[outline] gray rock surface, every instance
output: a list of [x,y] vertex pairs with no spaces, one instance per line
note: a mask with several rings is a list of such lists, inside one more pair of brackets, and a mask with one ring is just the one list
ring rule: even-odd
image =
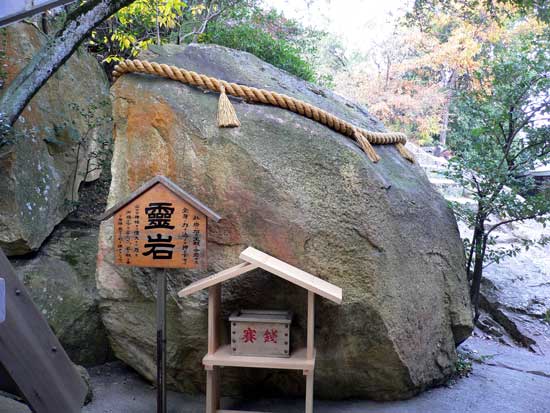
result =
[[[422,169],[405,161],[393,147],[376,147],[383,160],[374,165],[351,140],[313,121],[278,108],[234,102],[242,127],[235,129],[220,129],[216,127],[217,96],[167,80],[141,75],[125,75],[111,88],[114,99],[115,144],[109,205],[113,205],[156,174],[164,174],[222,215],[223,220],[210,226],[208,271],[169,271],[168,342],[168,373],[170,386],[184,392],[204,390],[205,374],[200,361],[206,350],[206,294],[199,294],[184,300],[176,299],[176,292],[191,281],[236,264],[240,252],[249,244],[344,288],[344,303],[339,307],[320,299],[316,317],[317,364],[316,369],[316,396],[323,398],[366,397],[376,399],[407,398],[433,385],[444,382],[451,375],[456,358],[455,345],[465,339],[472,329],[470,307],[464,271],[464,257],[456,222],[444,199],[433,189]],[[114,267],[111,220],[101,226],[97,281],[101,296],[102,315],[116,355],[150,380],[155,375],[155,271]],[[231,81],[278,91],[306,100],[363,127],[379,130],[383,128],[364,108],[277,69],[249,54],[215,46],[193,45],[186,48],[171,46],[153,49],[141,57],[175,65]],[[294,348],[304,343],[305,291],[258,271],[223,285],[224,315],[237,308],[290,309],[296,314],[291,343]],[[225,394],[252,392],[301,395],[305,386],[302,373],[224,369]]]
[[9,397],[5,397],[4,395],[0,394],[0,413],[31,413],[30,409],[26,405],[15,400]]
[[509,257],[497,264],[493,264],[487,267],[484,273],[485,278],[482,283],[482,305],[492,318],[502,325],[509,335],[518,343],[540,354],[547,354],[550,350],[550,246],[537,246],[521,252],[516,257]]
[[111,359],[112,355],[104,326],[101,321],[98,304],[99,299],[95,281],[98,228],[77,221],[65,220],[54,231],[37,254],[31,257],[11,259],[12,264],[29,291],[34,302],[44,315],[72,361],[86,366],[102,364]]
[[[14,128],[16,144],[0,146],[0,246],[7,255],[21,255],[37,250],[56,225],[73,209],[73,201],[78,200],[78,189],[82,179],[91,180],[97,178],[98,172],[93,161],[88,165],[91,153],[99,148],[100,142],[109,139],[111,134],[110,103],[108,96],[108,82],[103,70],[92,56],[78,50],[40,90],[27,106]],[[6,72],[5,85],[10,82],[45,41],[45,36],[32,24],[25,22],[12,25],[2,30],[0,38],[6,46],[6,56],[2,60],[2,72]],[[100,123],[98,127],[91,126],[92,121]]]

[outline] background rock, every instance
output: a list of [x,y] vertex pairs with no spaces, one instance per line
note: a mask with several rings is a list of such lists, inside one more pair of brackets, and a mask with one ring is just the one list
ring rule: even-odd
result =
[[73,362],[87,366],[102,364],[112,359],[112,355],[104,326],[101,320],[98,305],[98,293],[94,277],[96,264],[98,227],[85,225],[82,221],[66,220],[56,228],[51,236],[34,257],[11,259],[13,266],[29,291],[34,302],[44,315],[69,356]]
[[[537,246],[521,252],[516,257],[508,257],[487,267],[484,273],[485,278],[482,283],[482,298],[481,305],[493,319],[497,321],[516,342],[534,352],[544,355],[550,351],[550,246]],[[540,224],[530,223],[525,225],[534,227]],[[537,232],[533,231],[530,236]]]
[[[108,81],[101,67],[92,56],[78,50],[41,89],[25,109],[15,126],[17,140],[13,146],[0,146],[0,246],[7,255],[21,255],[37,249],[60,221],[73,209],[73,201],[78,200],[78,189],[87,169],[87,164],[92,152],[97,150],[101,141],[110,139],[110,103],[108,97]],[[30,23],[18,23],[2,30],[0,38],[6,50],[6,54],[1,63],[4,80],[7,85],[32,57],[45,41],[45,35]],[[87,181],[97,178],[99,169],[86,175]],[[100,127],[90,127],[92,121],[101,123]],[[95,169],[93,161],[88,169]],[[86,113],[92,109],[92,118]]]
[[[141,75],[126,75],[113,86],[115,133],[115,147],[109,205],[119,201],[157,173],[166,175],[222,215],[221,222],[210,226],[208,274],[237,264],[239,253],[249,244],[344,288],[343,306],[335,306],[320,298],[316,316],[316,397],[394,399],[407,397],[449,378],[456,358],[455,345],[465,339],[472,329],[462,246],[454,217],[443,198],[434,190],[421,168],[404,160],[393,147],[376,147],[383,160],[374,165],[349,139],[317,123],[281,109],[234,101],[242,126],[236,130],[216,128],[217,95],[158,78]],[[113,265],[111,220],[101,226],[97,276],[102,313],[116,355],[151,380],[155,373],[155,270],[120,268]],[[362,107],[280,71],[248,54],[215,46],[193,45],[186,48],[167,46],[155,48],[141,57],[178,66],[239,83],[274,90],[301,98],[361,126],[381,131],[382,126]],[[179,289],[208,272],[190,271],[169,271],[168,372],[171,386],[184,391],[204,390],[205,374],[200,362],[206,350],[207,294],[199,294],[184,300],[174,298]],[[295,314],[291,343],[294,348],[304,342],[306,292],[259,271],[223,284],[224,316],[236,308],[291,309]],[[252,389],[266,393],[303,394],[304,382],[301,372],[223,369],[224,392],[234,394]]]
[[[536,245],[526,249],[522,249],[514,256],[505,257],[498,263],[492,263],[484,269],[481,291],[480,307],[484,312],[478,324],[480,329],[499,342],[510,345],[518,344],[540,354],[546,354],[550,349],[550,245]],[[447,162],[444,158],[432,156],[416,145],[409,145],[409,149],[413,151],[419,163],[426,171],[430,180],[446,199],[474,208],[475,202],[470,193],[455,182],[442,176],[447,166]],[[497,248],[508,249],[513,245],[519,246],[524,241],[537,241],[545,237],[550,237],[550,228],[531,220],[503,225],[493,232]],[[472,231],[465,223],[459,222],[459,230],[463,238],[472,239]],[[494,222],[498,222],[496,217],[491,217]]]

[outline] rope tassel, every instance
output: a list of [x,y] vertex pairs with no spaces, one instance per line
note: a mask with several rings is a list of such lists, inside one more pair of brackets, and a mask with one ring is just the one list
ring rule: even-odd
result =
[[218,105],[218,115],[217,119],[219,127],[238,127],[241,125],[234,108],[226,94],[225,89],[222,83],[220,90],[220,95]]
[[399,153],[407,160],[412,163],[416,162],[415,161],[414,155],[407,149],[403,143],[398,142],[395,145]]
[[381,159],[379,155],[378,155],[369,141],[364,135],[364,134],[359,131],[356,131],[355,134],[356,139],[362,148],[363,150],[372,162],[377,163]]

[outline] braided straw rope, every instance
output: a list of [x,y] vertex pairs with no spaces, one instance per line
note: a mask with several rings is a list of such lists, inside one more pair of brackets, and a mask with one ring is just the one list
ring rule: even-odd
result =
[[294,112],[311,119],[357,141],[374,163],[381,160],[370,144],[377,144],[382,145],[395,144],[400,153],[409,161],[414,162],[414,158],[404,146],[406,142],[406,135],[401,133],[386,133],[370,131],[357,127],[346,121],[326,111],[298,99],[274,92],[229,82],[173,66],[140,60],[125,60],[117,65],[112,73],[115,80],[124,74],[134,72],[139,73],[152,74],[178,81],[182,83],[219,93],[224,93],[241,98],[250,103],[260,103],[279,107]]

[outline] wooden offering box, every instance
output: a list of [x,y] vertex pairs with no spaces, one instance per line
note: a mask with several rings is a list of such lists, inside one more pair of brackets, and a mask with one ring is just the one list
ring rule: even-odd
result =
[[255,356],[278,357],[290,357],[290,327],[293,313],[286,311],[254,310],[240,310],[232,314],[229,318],[231,329],[231,340],[232,354],[239,355]]

